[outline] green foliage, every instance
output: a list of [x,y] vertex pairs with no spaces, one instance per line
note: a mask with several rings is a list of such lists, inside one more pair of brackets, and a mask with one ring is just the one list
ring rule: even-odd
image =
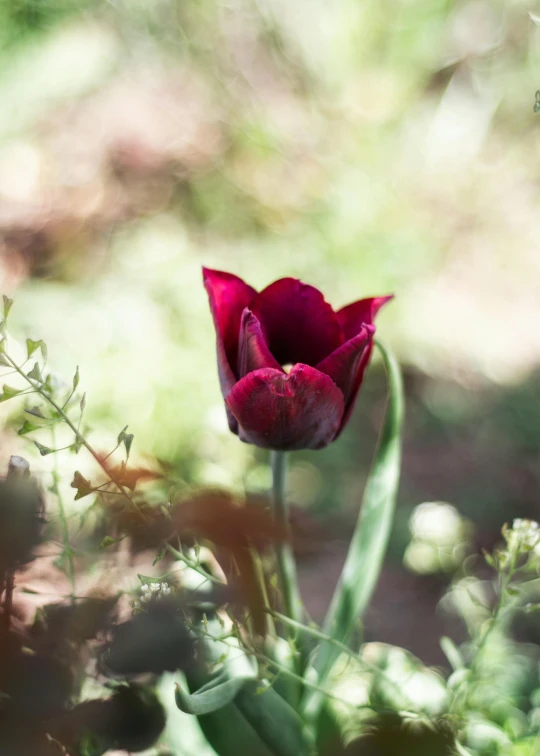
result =
[[[154,564],[170,552],[192,572],[192,581],[186,572],[179,580],[186,594],[197,593],[197,600],[180,603],[183,621],[198,645],[198,666],[185,670],[187,685],[176,685],[175,700],[179,710],[196,718],[205,737],[218,756],[252,753],[261,756],[321,756],[328,747],[337,748],[348,742],[385,748],[395,742],[406,742],[419,747],[433,742],[464,756],[521,756],[532,752],[540,735],[538,657],[536,650],[511,639],[508,628],[522,610],[531,616],[540,605],[534,580],[540,569],[540,525],[521,518],[502,528],[503,543],[483,558],[496,575],[494,603],[482,598],[472,577],[465,577],[450,589],[448,601],[462,611],[472,637],[461,648],[447,636],[440,641],[453,673],[447,679],[402,649],[379,643],[363,644],[357,653],[347,647],[356,621],[363,616],[377,581],[389,535],[399,477],[403,410],[403,390],[399,366],[389,351],[378,342],[388,376],[388,403],[380,438],[349,553],[323,628],[278,613],[269,605],[265,587],[257,595],[263,596],[271,635],[262,642],[254,629],[248,612],[239,618],[217,607],[211,592],[223,579],[212,574],[197,542],[190,556],[161,539]],[[81,378],[77,367],[70,389],[45,371],[46,345],[35,341],[27,349],[29,359],[39,350],[43,359],[28,370],[14,361],[5,336],[2,353],[7,365],[27,387],[13,388],[4,384],[3,401],[30,394],[39,396],[42,405],[31,404],[24,409],[33,420],[25,419],[17,431],[20,436],[50,433],[50,445],[31,439],[42,457],[85,448],[99,468],[104,481],[97,486],[77,469],[70,484],[77,501],[93,493],[105,503],[113,495],[121,498],[120,512],[129,512],[143,531],[149,526],[147,504],[140,494],[137,481],[149,471],[127,468],[134,437],[126,425],[116,437],[116,446],[106,455],[97,453],[80,428],[87,396],[77,394]],[[68,573],[73,597],[76,590],[75,550],[71,544],[69,526],[60,492],[60,477],[55,467],[50,491],[58,498],[63,547],[56,564]],[[141,600],[132,602],[135,619],[160,599],[172,600],[168,575],[159,579],[141,576]],[[110,551],[139,531],[122,532],[103,536],[96,552]],[[102,743],[90,734],[80,747],[99,752]],[[172,517],[158,490],[156,508],[168,521]],[[58,448],[57,431],[70,433],[69,443]],[[287,639],[273,636],[275,621],[286,629]],[[269,575],[268,583],[273,590],[283,587]],[[294,570],[281,574],[281,580],[294,580]],[[286,489],[280,476],[275,477],[282,497]],[[110,460],[113,453],[124,456],[118,465]],[[141,638],[152,651],[152,638]],[[458,598],[466,592],[468,603]]]
[[[213,641],[207,635],[204,645],[210,659],[216,659],[221,670],[204,684],[190,682],[196,689],[194,693],[188,694],[178,685],[176,691],[176,703],[182,711],[197,715],[204,733],[219,756],[242,753],[254,753],[264,756],[306,756],[310,753],[309,740],[305,726],[300,717],[294,710],[268,682],[256,679],[256,669],[250,663],[246,654],[239,654],[237,639],[233,636],[221,635],[219,640]],[[219,626],[216,620],[210,619],[209,628]]]

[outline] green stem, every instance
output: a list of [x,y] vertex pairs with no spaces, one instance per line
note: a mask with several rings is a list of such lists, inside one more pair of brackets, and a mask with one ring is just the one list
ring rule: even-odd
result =
[[387,676],[383,669],[365,660],[360,653],[355,652],[348,646],[333,638],[318,628],[300,623],[286,617],[278,612],[271,610],[271,615],[284,624],[295,628],[301,632],[312,637],[326,642],[336,647],[339,651],[355,661],[366,669],[385,681],[396,690],[406,704],[403,708],[414,710],[414,705],[408,698],[398,683]]
[[[58,457],[54,454],[54,467],[52,473],[55,494],[57,499],[59,510],[59,516],[61,524],[64,553],[67,560],[67,571],[71,589],[71,599],[73,602],[76,591],[74,562],[73,559],[73,551],[71,547],[69,536],[69,531],[62,494],[60,488],[60,476],[58,468]],[[53,448],[56,448],[56,436],[54,424],[51,429],[52,441]]]
[[271,463],[273,483],[272,492],[273,511],[276,522],[283,528],[286,539],[276,545],[276,558],[279,583],[283,603],[284,615],[298,622],[302,622],[303,614],[302,604],[297,582],[296,566],[291,545],[291,533],[289,519],[289,513],[285,493],[286,467],[286,453],[277,451],[271,451]]
[[515,567],[516,559],[515,555],[511,559],[507,571],[498,574],[498,591],[497,602],[491,616],[488,620],[478,642],[469,670],[468,676],[463,679],[456,689],[449,711],[453,713],[466,705],[468,697],[468,691],[472,689],[476,681],[480,677],[482,659],[492,632],[498,623],[501,614],[504,607],[508,587],[515,573]]
[[169,544],[167,544],[166,548],[178,561],[182,561],[185,565],[192,569],[208,581],[220,585],[225,585],[224,581],[216,577],[208,572],[195,561],[186,556],[184,553],[176,549]]
[[69,426],[78,442],[84,446],[118,489],[127,500],[132,508],[144,522],[146,518],[124,486],[114,472],[105,465],[104,460],[95,450],[81,433],[61,407],[43,389],[39,382],[28,377],[23,371],[5,351],[3,357],[8,361],[18,374],[26,380],[34,390],[54,408],[65,423]]
[[275,635],[276,631],[267,589],[265,575],[260,555],[256,549],[252,548],[250,551],[254,569],[255,576],[261,592],[261,595],[265,610],[267,623],[266,629],[266,633],[270,635]]

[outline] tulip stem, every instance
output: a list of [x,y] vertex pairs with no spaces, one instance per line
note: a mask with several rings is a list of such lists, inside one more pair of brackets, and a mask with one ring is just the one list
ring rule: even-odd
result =
[[287,460],[286,452],[272,451],[271,456],[272,480],[273,478],[272,499],[274,516],[277,523],[282,526],[286,536],[285,540],[277,544],[276,551],[277,571],[283,604],[284,614],[297,622],[302,622],[303,616],[302,603],[298,587],[295,561],[291,544],[291,535],[288,506],[286,501],[285,488]]

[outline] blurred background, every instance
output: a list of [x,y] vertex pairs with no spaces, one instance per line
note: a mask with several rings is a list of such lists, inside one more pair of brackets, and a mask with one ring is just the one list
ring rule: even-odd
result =
[[[135,435],[134,456],[161,460],[186,486],[215,485],[262,495],[270,484],[266,455],[228,433],[215,365],[215,338],[201,277],[201,264],[237,273],[258,289],[282,276],[296,276],[321,288],[336,308],[367,295],[397,294],[378,319],[378,334],[394,348],[405,369],[408,402],[403,479],[387,565],[366,625],[366,637],[407,646],[429,664],[440,660],[439,635],[461,633],[451,613],[435,609],[451,575],[498,538],[502,524],[514,517],[540,517],[540,129],[533,107],[540,82],[540,37],[534,0],[341,0],[331,3],[313,0],[0,0],[0,292],[16,299],[11,321],[14,337],[46,340],[50,367],[69,384],[78,364],[87,400],[89,434],[99,448],[111,448],[125,424]],[[288,484],[298,529],[307,536],[299,544],[300,567],[308,609],[320,621],[343,560],[385,405],[385,374],[374,360],[352,423],[338,442],[322,452],[294,454]],[[2,404],[1,465],[13,452],[32,457],[31,444],[17,436],[22,406]],[[66,452],[59,459],[68,492],[74,470],[91,471],[91,463]],[[35,454],[32,468],[45,479],[50,461]]]

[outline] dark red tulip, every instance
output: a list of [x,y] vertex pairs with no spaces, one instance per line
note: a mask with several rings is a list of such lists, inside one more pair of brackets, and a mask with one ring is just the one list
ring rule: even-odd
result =
[[374,317],[391,296],[362,299],[335,312],[317,289],[294,278],[279,279],[259,293],[237,276],[224,272],[203,268],[203,278],[209,297],[217,338],[218,372],[227,410],[230,429],[243,440],[261,447],[275,450],[316,449],[323,448],[338,437],[349,419],[373,348]]

